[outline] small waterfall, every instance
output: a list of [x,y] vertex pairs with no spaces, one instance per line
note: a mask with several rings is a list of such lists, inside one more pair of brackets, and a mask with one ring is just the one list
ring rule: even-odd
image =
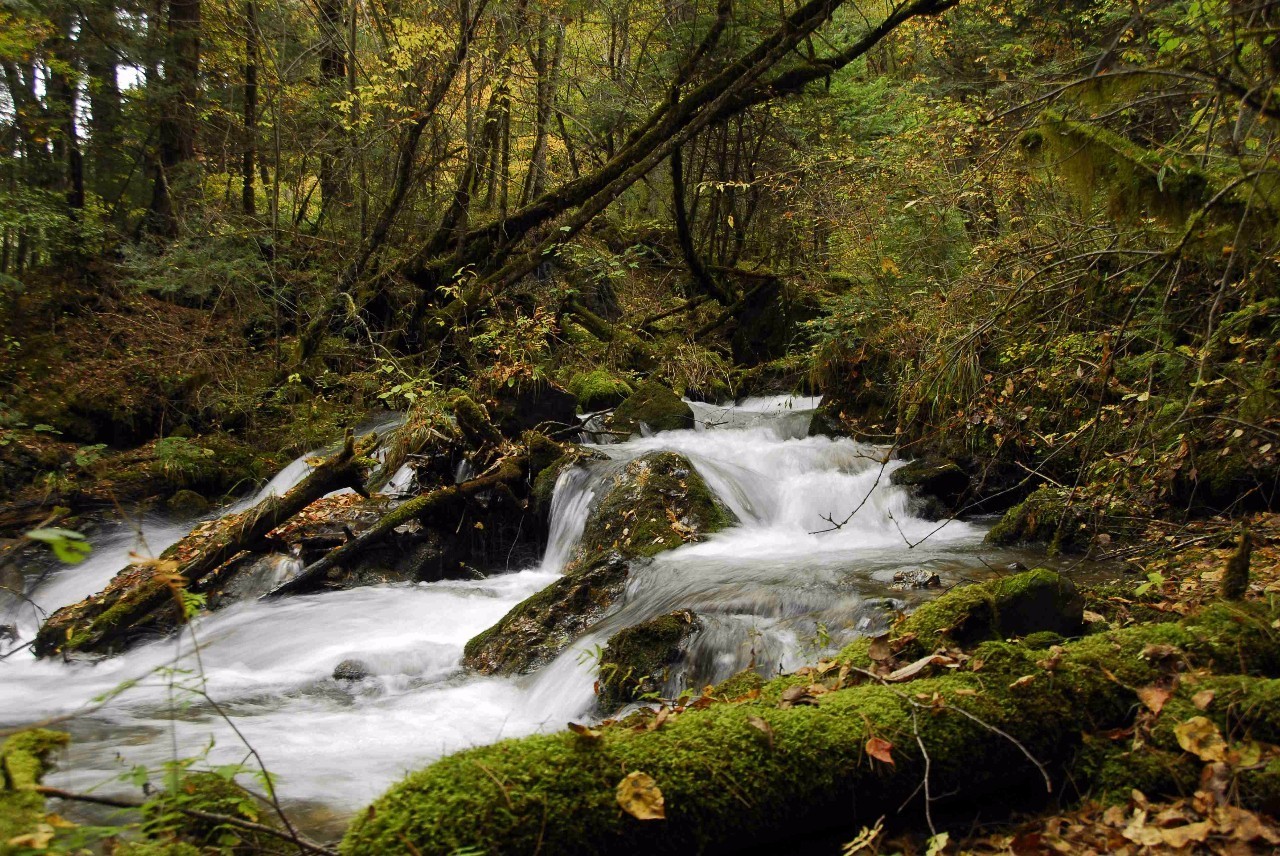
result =
[[[912,516],[908,495],[888,482],[897,462],[886,460],[884,448],[806,435],[815,399],[774,397],[721,406],[693,403],[696,428],[596,446],[606,457],[566,470],[555,484],[546,552],[536,567],[484,579],[373,586],[259,603],[249,598],[198,620],[186,633],[89,666],[15,656],[0,662],[0,724],[15,724],[82,708],[126,682],[138,682],[108,705],[67,722],[76,740],[53,784],[82,789],[116,781],[121,764],[159,766],[173,755],[195,755],[214,741],[208,764],[238,762],[245,753],[235,733],[202,701],[173,688],[174,668],[200,674],[203,688],[236,718],[237,727],[261,753],[289,803],[315,802],[341,814],[354,811],[405,772],[464,747],[565,725],[593,714],[594,649],[624,626],[679,608],[694,610],[704,624],[666,690],[712,682],[752,665],[766,674],[795,667],[855,635],[882,628],[894,610],[923,595],[890,588],[895,569],[981,567],[972,554],[982,532],[964,523],[937,526]],[[533,674],[513,679],[475,676],[460,668],[463,644],[558,577],[580,538],[593,500],[625,462],[656,449],[683,453],[740,519],[740,525],[667,553],[634,570],[620,605],[551,664]],[[59,569],[34,592],[35,601],[48,611],[101,589],[134,551],[153,556],[187,532],[191,524],[153,519],[95,540],[95,551],[84,564]],[[231,512],[295,485],[310,469],[306,455],[285,468],[253,499],[232,506]],[[263,585],[296,572],[296,559],[275,555],[260,560]],[[343,659],[360,659],[371,676],[357,682],[338,682],[330,674]],[[395,473],[387,490],[405,490],[413,474]],[[34,610],[20,631],[27,639],[37,626]]]

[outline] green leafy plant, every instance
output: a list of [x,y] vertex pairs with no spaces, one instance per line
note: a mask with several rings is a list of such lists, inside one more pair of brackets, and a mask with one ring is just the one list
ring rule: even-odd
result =
[[67,529],[52,527],[34,529],[26,533],[26,538],[46,544],[52,550],[59,560],[69,564],[77,564],[85,559],[90,553],[92,548],[83,534]]

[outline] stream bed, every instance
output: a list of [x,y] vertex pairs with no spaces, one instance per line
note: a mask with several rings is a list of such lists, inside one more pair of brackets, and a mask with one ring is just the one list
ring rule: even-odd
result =
[[[0,662],[0,725],[11,726],[80,711],[59,725],[75,738],[48,783],[70,789],[137,794],[121,777],[140,765],[156,770],[169,760],[200,756],[199,767],[246,762],[246,741],[256,749],[301,826],[320,836],[339,834],[347,818],[407,772],[455,751],[595,717],[593,650],[620,628],[678,608],[696,611],[704,623],[666,689],[670,694],[716,682],[750,666],[767,675],[796,668],[864,633],[880,632],[894,615],[938,591],[894,588],[894,573],[924,568],[938,573],[944,586],[990,576],[1016,559],[1031,565],[1041,557],[982,545],[985,527],[972,522],[931,522],[912,514],[912,499],[888,477],[901,461],[886,461],[884,448],[806,434],[816,399],[772,397],[719,406],[694,403],[697,430],[673,431],[597,447],[611,459],[568,471],[556,485],[547,550],[536,566],[479,580],[373,586],[234,606],[200,618],[179,638],[158,640],[97,664],[38,661],[21,651]],[[554,661],[534,674],[512,678],[477,676],[460,667],[463,645],[521,601],[556,579],[580,536],[593,496],[624,461],[657,449],[684,453],[741,524],[663,555],[632,574],[620,606]],[[100,532],[86,562],[50,573],[30,596],[42,610],[51,611],[101,589],[134,553],[155,556],[198,523],[146,518]],[[233,511],[298,482],[307,472],[305,455]],[[371,675],[359,681],[335,681],[333,667],[350,657],[364,662]],[[19,646],[38,627],[36,610],[29,605],[18,615]]]

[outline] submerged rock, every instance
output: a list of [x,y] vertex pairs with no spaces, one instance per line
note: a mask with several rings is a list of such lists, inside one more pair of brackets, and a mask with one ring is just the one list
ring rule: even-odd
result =
[[694,613],[688,610],[681,610],[659,616],[622,630],[610,637],[601,657],[598,704],[601,711],[607,714],[626,704],[660,691],[668,678],[669,668],[678,661],[687,641],[702,628],[702,623]]
[[894,573],[893,582],[890,587],[896,590],[922,589],[929,588],[939,588],[942,584],[940,576],[935,572],[924,569],[916,569],[907,571],[899,571]]
[[343,681],[359,681],[368,677],[371,673],[368,665],[359,659],[350,658],[340,662],[335,668],[331,676],[336,680]]
[[206,513],[210,510],[211,504],[208,499],[195,491],[188,489],[183,489],[176,492],[166,500],[165,507],[170,513],[183,517],[196,517]]
[[506,674],[526,672],[543,665],[563,650],[576,636],[599,620],[618,599],[636,562],[703,537],[737,522],[733,514],[712,492],[685,456],[669,452],[654,452],[632,461],[613,477],[613,481],[588,515],[582,539],[565,570],[565,575],[545,589],[514,607],[498,624],[466,643],[464,665],[482,672]]
[[693,429],[695,422],[692,409],[671,390],[655,381],[646,381],[615,409],[609,423],[612,430],[638,433],[643,425],[654,431]]

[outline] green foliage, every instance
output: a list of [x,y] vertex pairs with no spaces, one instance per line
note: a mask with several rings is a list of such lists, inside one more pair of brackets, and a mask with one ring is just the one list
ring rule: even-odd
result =
[[78,564],[88,556],[92,549],[85,536],[78,532],[56,527],[46,527],[28,531],[24,534],[26,538],[46,544],[54,553],[60,561],[70,564]]

